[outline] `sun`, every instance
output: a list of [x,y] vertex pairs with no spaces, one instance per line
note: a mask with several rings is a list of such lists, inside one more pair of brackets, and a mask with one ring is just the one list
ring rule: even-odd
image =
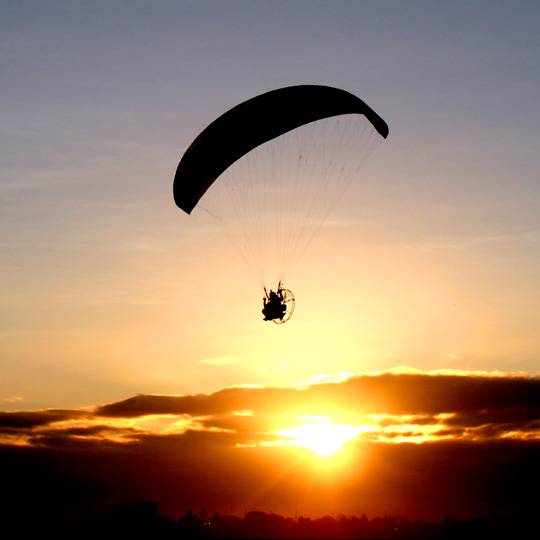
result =
[[361,430],[361,428],[345,424],[337,424],[327,420],[303,424],[298,426],[277,431],[277,434],[288,439],[284,444],[290,444],[307,448],[322,458],[334,455],[342,448],[343,444],[356,437]]

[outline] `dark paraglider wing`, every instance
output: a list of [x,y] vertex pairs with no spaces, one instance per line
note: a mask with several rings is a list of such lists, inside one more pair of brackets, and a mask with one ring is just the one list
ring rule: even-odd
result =
[[258,146],[303,125],[322,119],[345,114],[357,114],[364,115],[383,139],[388,136],[388,127],[385,121],[359,98],[344,90],[326,86],[308,85],[301,85],[282,88],[259,95],[236,106],[219,117],[198,135],[183,156],[178,166],[174,181],[174,198],[177,206],[189,214],[214,181],[233,163]]

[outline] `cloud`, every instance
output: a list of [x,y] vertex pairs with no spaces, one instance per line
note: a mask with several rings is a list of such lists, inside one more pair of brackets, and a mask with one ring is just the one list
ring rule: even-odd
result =
[[81,417],[88,416],[88,412],[73,410],[62,410],[48,409],[50,410],[34,411],[6,412],[0,412],[0,432],[3,428],[22,429],[30,429],[69,419],[77,418]]
[[[373,427],[380,435],[379,440],[393,438],[388,435],[395,425],[409,432],[423,432],[426,437],[449,436],[477,438],[486,437],[530,437],[537,433],[540,416],[540,380],[536,377],[464,374],[382,373],[348,378],[339,382],[324,382],[301,388],[239,387],[226,388],[209,394],[169,395],[144,394],[85,410],[57,410],[0,412],[0,432],[13,435],[14,431],[30,436],[50,425],[70,437],[69,428],[88,429],[88,423],[121,427],[136,427],[146,432],[179,432],[188,429],[212,429],[231,430],[238,433],[271,433],[279,422],[288,425],[306,415],[326,417],[355,424],[363,423]],[[239,411],[249,411],[251,416],[241,416]],[[154,427],[149,426],[148,419],[154,419]]]
[[308,381],[305,386],[309,386],[314,384],[323,383],[334,383],[341,382],[353,377],[353,372],[342,372],[326,374],[320,374],[312,376]]
[[360,427],[358,439],[364,441],[394,443],[411,442],[419,443],[441,439],[470,440],[493,439],[540,439],[540,379],[521,375],[451,374],[420,373],[416,371],[336,378],[336,382],[319,382],[303,388],[230,387],[209,394],[163,395],[142,394],[119,401],[83,410],[53,410],[6,412],[0,413],[0,433],[6,441],[29,445],[68,442],[99,438],[121,442],[131,441],[139,433],[162,435],[180,434],[189,430],[232,432],[237,444],[263,445],[275,440],[276,431],[301,424],[306,417],[319,417]]
[[226,355],[218,357],[201,360],[201,364],[212,366],[223,366],[235,364],[239,362],[239,360],[237,357],[230,355]]
[[244,388],[238,387],[228,388],[209,394],[173,396],[169,395],[140,395],[121,401],[96,407],[94,413],[99,416],[120,417],[136,417],[153,414],[175,414],[206,415],[231,413],[240,410],[250,410],[256,413],[279,414],[296,410],[317,411],[312,414],[322,414],[339,409],[359,414],[430,415],[450,413],[467,417],[491,414],[512,415],[516,418],[538,418],[540,414],[540,378],[522,376],[450,375],[404,374],[385,373],[378,375],[352,377],[341,382],[314,384],[305,388]]
[[24,399],[20,396],[7,396],[9,397],[0,398],[0,403],[16,403],[24,401],[22,400]]

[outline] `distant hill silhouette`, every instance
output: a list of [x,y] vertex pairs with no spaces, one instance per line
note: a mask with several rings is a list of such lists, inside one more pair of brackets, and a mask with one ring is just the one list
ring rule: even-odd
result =
[[139,500],[113,504],[109,511],[82,518],[56,522],[53,515],[45,522],[32,523],[30,515],[24,529],[36,538],[42,537],[45,533],[52,534],[56,538],[98,538],[199,539],[259,539],[398,539],[477,540],[481,539],[498,540],[539,537],[540,533],[539,520],[532,516],[504,516],[493,514],[462,522],[451,515],[439,522],[414,521],[398,516],[389,516],[369,518],[365,515],[357,516],[325,516],[320,518],[298,517],[285,517],[277,514],[258,511],[247,512],[244,517],[216,514],[210,516],[205,509],[198,512],[188,510],[178,519],[160,515],[157,502]]

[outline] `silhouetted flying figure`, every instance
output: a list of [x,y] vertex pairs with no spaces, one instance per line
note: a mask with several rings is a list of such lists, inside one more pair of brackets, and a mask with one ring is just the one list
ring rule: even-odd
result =
[[278,285],[277,293],[271,289],[268,293],[265,288],[265,297],[263,297],[263,307],[262,311],[265,321],[270,321],[276,319],[283,319],[287,311],[287,307],[284,301],[283,291],[281,281]]

